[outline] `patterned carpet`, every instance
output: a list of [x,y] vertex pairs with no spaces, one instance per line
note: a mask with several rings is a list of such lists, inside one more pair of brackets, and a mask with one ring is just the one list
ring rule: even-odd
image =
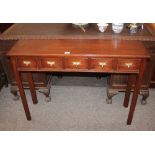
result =
[[77,131],[85,130],[87,131],[94,130],[92,131],[105,130],[111,131],[116,130],[127,130],[125,131],[134,130],[155,130],[155,90],[153,89],[150,90],[150,96],[148,99],[148,105],[141,105],[139,101],[141,97],[139,97],[132,125],[128,126],[126,124],[127,117],[129,109],[122,106],[123,101],[124,93],[120,93],[113,98],[113,104],[106,104],[106,82],[105,78],[98,80],[94,77],[63,77],[61,80],[54,76],[53,80],[53,84],[51,88],[51,95],[52,99],[51,102],[46,103],[43,95],[37,92],[39,102],[37,105],[33,105],[31,100],[30,93],[27,89],[26,94],[28,101],[32,117],[32,121],[27,121],[22,107],[21,100],[17,101],[12,100],[13,96],[10,92],[10,88],[3,88],[0,93],[0,130],[24,130],[28,131],[35,130],[63,130],[67,131],[72,130],[79,130]]

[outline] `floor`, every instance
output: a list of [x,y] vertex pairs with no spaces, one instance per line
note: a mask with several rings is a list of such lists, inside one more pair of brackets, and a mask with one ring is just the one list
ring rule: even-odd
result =
[[21,100],[15,101],[11,98],[14,98],[10,92],[10,88],[3,88],[0,93],[0,130],[30,131],[35,130],[40,131],[50,131],[54,130],[67,131],[106,131],[119,131],[126,130],[124,131],[137,130],[155,130],[155,89],[150,89],[150,96],[148,99],[148,105],[141,105],[140,102],[140,97],[139,97],[132,125],[126,125],[126,122],[129,109],[122,106],[123,101],[124,93],[120,93],[113,98],[113,104],[106,104],[106,78],[96,79],[96,77],[75,77],[67,76],[60,79],[56,78],[58,77],[53,77],[53,83],[51,89],[51,95],[52,99],[51,102],[45,102],[45,98],[41,93],[37,92],[39,102],[37,105],[33,105],[31,99],[30,92],[26,89],[26,94],[32,117],[32,121],[27,121],[22,107]]

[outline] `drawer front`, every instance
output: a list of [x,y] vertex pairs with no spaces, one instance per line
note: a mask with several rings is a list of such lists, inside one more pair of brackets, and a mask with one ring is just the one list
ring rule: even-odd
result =
[[36,69],[37,67],[37,62],[35,58],[23,57],[25,58],[17,58],[17,64],[19,68],[25,68],[26,69],[27,68],[32,69]]
[[138,59],[120,59],[119,58],[117,67],[118,71],[138,71],[140,66],[140,60]]
[[54,58],[50,57],[52,58],[41,58],[40,63],[41,61],[41,68],[43,68],[46,69],[44,68],[49,69],[62,69],[63,67],[62,58]]
[[73,58],[69,57],[71,58],[65,58],[65,69],[76,69],[74,70],[79,69],[88,69],[88,59],[86,58],[79,58],[75,57],[77,58]]
[[91,61],[91,69],[99,70],[104,71],[109,71],[113,70],[113,59],[109,58],[92,58]]

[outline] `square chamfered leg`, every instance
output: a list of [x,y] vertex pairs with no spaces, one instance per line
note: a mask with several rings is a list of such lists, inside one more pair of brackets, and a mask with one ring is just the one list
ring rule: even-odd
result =
[[22,82],[20,75],[20,73],[17,69],[16,61],[13,57],[11,60],[15,76],[19,90],[23,106],[26,116],[27,120],[31,120],[31,116],[27,102],[27,101],[24,90]]
[[127,121],[127,125],[131,125],[133,117],[133,116],[135,109],[137,101],[138,96],[140,89],[144,73],[146,65],[146,60],[142,60],[139,71],[139,75],[138,73],[137,78],[135,86],[133,95],[131,103],[129,112]]
[[29,85],[32,98],[33,104],[37,104],[38,102],[36,93],[35,88],[35,86],[33,80],[32,73],[31,72],[27,72],[27,78]]
[[128,79],[128,83],[127,88],[125,93],[124,104],[123,103],[124,107],[128,107],[129,103],[130,97],[131,92],[134,79],[134,75],[133,74],[129,74]]

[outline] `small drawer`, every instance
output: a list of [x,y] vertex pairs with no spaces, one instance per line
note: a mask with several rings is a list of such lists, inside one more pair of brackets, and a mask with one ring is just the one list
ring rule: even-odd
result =
[[54,58],[50,57],[52,58],[41,58],[40,63],[41,61],[41,68],[43,68],[46,69],[44,68],[49,69],[47,68],[52,69],[62,69],[63,67],[62,58]]
[[138,59],[119,59],[118,61],[117,70],[122,71],[138,71],[140,66],[140,60]]
[[76,58],[78,57],[74,58],[70,57],[71,58],[65,58],[65,68],[68,69],[76,69],[74,70],[79,69],[88,69],[88,59],[86,58]]
[[92,58],[91,61],[91,69],[100,70],[105,71],[109,71],[113,70],[113,59],[109,58]]
[[26,68],[33,69],[37,68],[37,62],[35,58],[23,57],[25,58],[17,58],[17,63],[19,68]]

